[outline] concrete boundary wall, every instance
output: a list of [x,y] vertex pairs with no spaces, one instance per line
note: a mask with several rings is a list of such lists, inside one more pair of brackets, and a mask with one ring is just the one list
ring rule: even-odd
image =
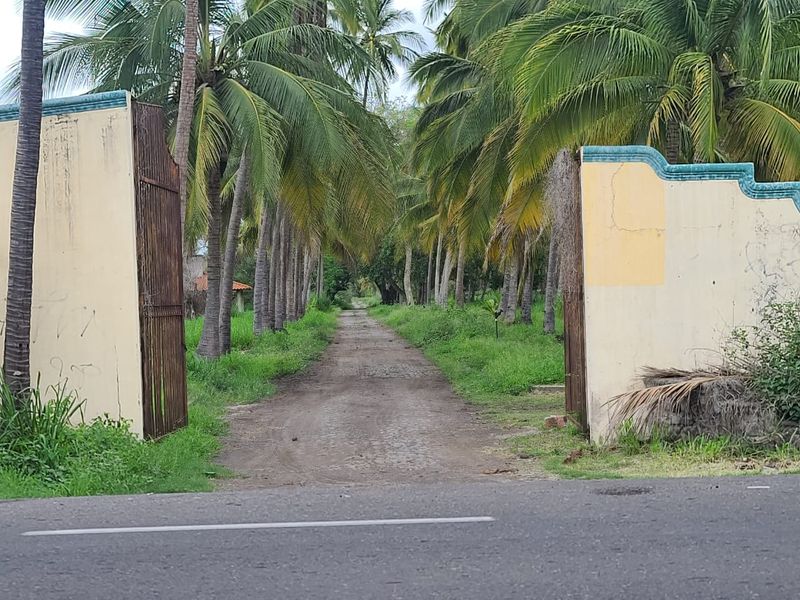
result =
[[584,147],[581,171],[587,408],[592,440],[601,441],[610,437],[608,400],[619,394],[641,386],[640,376],[642,367],[702,368],[722,361],[721,351],[734,328],[757,324],[760,310],[771,301],[796,300],[800,285],[800,183],[756,183],[752,164],[671,165],[652,147],[629,147]]
[[[131,421],[133,433],[143,434],[142,375],[136,229],[133,128],[131,99],[124,91],[45,102],[42,132],[42,154],[36,215],[31,347],[32,379],[39,377],[45,386],[64,382],[86,401],[84,413],[87,420],[106,414]],[[17,107],[0,107],[0,291],[0,318],[4,318],[8,268],[8,248],[11,196],[18,117]]]

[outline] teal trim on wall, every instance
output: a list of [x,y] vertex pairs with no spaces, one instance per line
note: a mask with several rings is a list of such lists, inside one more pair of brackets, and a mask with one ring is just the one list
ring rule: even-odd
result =
[[755,181],[755,171],[752,163],[681,164],[675,165],[669,164],[660,152],[649,146],[587,146],[582,149],[583,162],[606,163],[639,162],[648,164],[663,180],[674,181],[732,180],[738,182],[743,193],[750,198],[759,200],[792,198],[796,207],[800,210],[800,182],[770,182],[764,183]]
[[[128,105],[128,91],[112,91],[87,95],[47,100],[43,102],[43,116],[51,116],[63,114],[124,107]],[[19,119],[19,105],[0,105],[0,122]]]

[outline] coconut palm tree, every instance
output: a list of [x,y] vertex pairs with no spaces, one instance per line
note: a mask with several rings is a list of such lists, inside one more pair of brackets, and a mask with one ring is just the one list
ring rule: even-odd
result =
[[239,233],[244,209],[245,199],[249,192],[248,187],[250,183],[248,159],[246,149],[241,152],[242,154],[237,172],[228,221],[226,240],[222,262],[222,268],[220,285],[219,332],[219,347],[220,353],[228,353],[231,348],[231,314],[233,295],[234,272],[236,265],[236,252],[238,247]]
[[179,189],[181,220],[181,234],[184,241],[184,257],[190,255],[185,246],[184,234],[189,178],[188,165],[191,127],[193,118],[197,56],[197,43],[199,19],[199,5],[198,0],[185,0],[184,22],[183,53],[180,82],[180,90],[175,129],[174,154],[179,170]]
[[[517,278],[517,260],[510,255],[521,253],[516,244],[541,225],[543,218],[541,194],[532,185],[511,198],[507,197],[510,169],[508,155],[518,130],[519,119],[510,88],[488,68],[492,63],[482,56],[481,50],[491,36],[517,18],[542,8],[546,2],[520,1],[496,2],[456,2],[437,31],[437,41],[441,51],[428,54],[415,62],[410,72],[420,89],[420,99],[427,104],[417,126],[418,142],[415,151],[415,163],[419,171],[434,179],[449,204],[457,251],[455,296],[458,306],[464,303],[464,266],[469,252],[489,250],[488,255],[492,260],[506,263],[505,271],[510,278]],[[503,210],[512,199],[515,211]]]
[[45,4],[44,0],[26,0],[23,6],[22,41],[20,69],[20,104],[12,195],[7,303],[6,309],[4,353],[4,380],[15,393],[19,394],[30,387],[30,331],[33,275],[34,231],[38,175],[39,171],[42,109],[42,66]]
[[501,32],[486,53],[497,57],[494,68],[513,88],[522,113],[521,129],[511,153],[515,169],[515,185],[523,185],[543,172],[558,149],[584,143],[647,143],[660,149],[674,162],[753,161],[761,178],[796,179],[800,176],[800,75],[797,48],[800,44],[796,2],[743,0],[674,2],[670,0],[554,0],[546,11],[524,17]]
[[376,69],[352,73],[362,83],[362,103],[365,107],[371,91],[373,97],[383,99],[389,82],[397,77],[397,66],[407,66],[418,57],[417,51],[422,48],[424,43],[420,34],[414,31],[399,29],[415,19],[410,11],[394,9],[392,0],[334,0],[333,17],[343,30],[357,39],[359,44],[369,55]]

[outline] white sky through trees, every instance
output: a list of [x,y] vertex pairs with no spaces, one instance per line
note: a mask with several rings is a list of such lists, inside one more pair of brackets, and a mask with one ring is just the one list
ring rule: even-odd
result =
[[[9,67],[19,56],[21,44],[21,10],[13,0],[0,0],[0,74],[4,74]],[[423,8],[424,0],[395,0],[394,4],[396,8],[410,10],[415,14],[416,22],[408,27],[423,34],[429,47],[433,46],[433,39],[428,27],[423,24]],[[399,80],[393,83],[389,92],[390,97],[397,98],[405,96],[410,98],[414,92],[405,83],[405,72],[403,71]],[[78,31],[77,27],[68,23],[49,22],[47,24],[47,30],[66,31]]]

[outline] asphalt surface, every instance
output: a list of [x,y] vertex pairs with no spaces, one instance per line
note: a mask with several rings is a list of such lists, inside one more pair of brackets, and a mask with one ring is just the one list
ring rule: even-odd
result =
[[[473,600],[525,599],[798,598],[797,556],[800,545],[800,477],[684,480],[575,482],[553,481],[415,484],[401,486],[297,487],[201,495],[78,498],[0,503],[0,599],[262,599],[267,600],[434,599]],[[446,522],[354,524],[350,520],[465,518],[482,517],[471,522]],[[124,531],[50,535],[52,529],[167,527],[146,532]],[[174,530],[174,526],[234,526],[238,529]]]

